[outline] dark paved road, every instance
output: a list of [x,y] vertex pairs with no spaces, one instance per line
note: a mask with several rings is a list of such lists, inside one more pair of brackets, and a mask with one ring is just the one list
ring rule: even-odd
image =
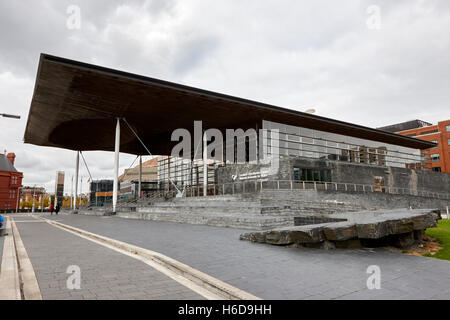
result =
[[[238,240],[242,230],[165,222],[130,220],[113,217],[100,217],[62,214],[55,218],[66,224],[162,253],[200,270],[228,283],[255,295],[267,299],[450,299],[450,262],[428,258],[412,256],[391,252],[385,249],[370,250],[364,249],[326,251],[315,249],[278,247],[262,244],[256,244]],[[368,277],[367,268],[373,264],[381,268],[381,290],[368,290],[366,283]]]
[[[100,245],[87,240],[28,216],[15,216],[15,220],[28,255],[33,265],[43,298],[48,299],[203,299],[203,297],[142,262]],[[71,276],[67,272],[67,268],[72,265],[79,266],[81,273],[81,290],[70,290],[67,286],[67,279]]]

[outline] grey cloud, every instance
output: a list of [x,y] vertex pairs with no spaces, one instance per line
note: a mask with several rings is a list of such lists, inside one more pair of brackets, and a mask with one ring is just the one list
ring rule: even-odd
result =
[[[416,118],[434,122],[449,117],[450,53],[450,2],[446,0],[349,0],[336,2],[332,0],[305,1],[287,0],[264,2],[258,0],[215,2],[200,0],[143,1],[107,0],[79,0],[25,1],[1,0],[0,6],[0,109],[5,112],[21,114],[23,119],[16,121],[0,119],[0,140],[0,147],[17,153],[17,168],[24,171],[26,184],[42,183],[51,191],[56,169],[66,171],[66,191],[70,189],[70,177],[73,173],[75,157],[72,151],[26,145],[22,143],[39,55],[43,52],[243,97],[299,110],[314,107],[320,115],[371,126],[378,126]],[[112,177],[113,158],[110,153],[86,151],[85,156],[94,178]],[[79,5],[82,15],[82,30],[66,29],[67,5]],[[371,4],[381,7],[381,31],[372,31],[366,28],[367,9]],[[121,155],[121,170],[128,168],[134,159],[133,155]],[[81,163],[81,175],[88,177],[87,171]],[[82,190],[87,190],[85,179]]]

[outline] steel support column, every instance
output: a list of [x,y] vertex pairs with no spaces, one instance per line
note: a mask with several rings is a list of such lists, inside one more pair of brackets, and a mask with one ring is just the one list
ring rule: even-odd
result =
[[[75,176],[74,181],[75,179],[74,188],[73,206],[73,210],[77,210],[77,201],[78,183],[79,165],[79,151],[77,151],[76,154],[76,161],[75,172]],[[54,204],[56,207],[56,194],[55,197],[55,204]]]
[[142,185],[141,187],[142,181],[142,156],[139,156],[139,174],[138,191],[138,199],[140,199],[142,194],[142,189],[141,191]]
[[119,163],[120,141],[120,120],[121,119],[117,118],[116,128],[115,141],[115,146],[114,167],[114,172],[113,193],[113,212],[116,213],[117,200],[118,196],[118,177]]
[[208,174],[207,157],[207,138],[206,131],[203,135],[203,196],[207,196]]

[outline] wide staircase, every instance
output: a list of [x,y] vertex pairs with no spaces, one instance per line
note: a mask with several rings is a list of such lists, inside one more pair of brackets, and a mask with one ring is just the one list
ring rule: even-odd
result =
[[274,190],[264,190],[257,193],[200,197],[171,198],[157,197],[146,199],[128,205],[123,205],[118,208],[117,216],[126,218],[176,222],[248,229],[267,229],[275,227],[294,225],[294,217],[316,217],[326,214],[373,209],[352,203],[348,203],[332,201],[319,201],[311,196],[312,190],[296,190],[292,191]]

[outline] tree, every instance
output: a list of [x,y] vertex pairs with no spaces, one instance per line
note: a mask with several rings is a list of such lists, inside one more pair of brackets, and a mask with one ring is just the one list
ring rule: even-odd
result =
[[43,199],[43,207],[45,208],[49,207],[50,203],[50,198],[47,198],[47,197]]
[[63,208],[70,208],[71,206],[71,199],[72,201],[71,197],[64,197],[64,199],[62,205]]
[[27,200],[29,201],[22,201],[20,205],[21,206],[21,210],[22,209],[32,208],[33,203],[32,200]]

